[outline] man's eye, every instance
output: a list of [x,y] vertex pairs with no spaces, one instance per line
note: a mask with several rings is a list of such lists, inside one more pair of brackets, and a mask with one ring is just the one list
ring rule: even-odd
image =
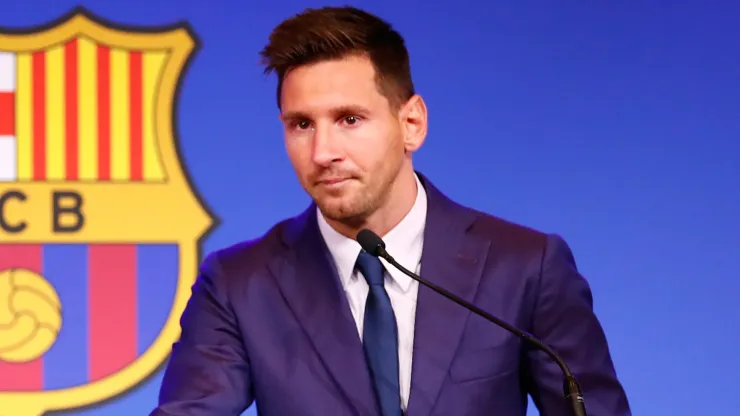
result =
[[349,116],[344,118],[345,123],[349,125],[353,125],[360,121],[359,118],[360,117],[353,116]]
[[294,123],[294,126],[299,129],[306,129],[310,127],[310,122],[305,120],[301,120]]

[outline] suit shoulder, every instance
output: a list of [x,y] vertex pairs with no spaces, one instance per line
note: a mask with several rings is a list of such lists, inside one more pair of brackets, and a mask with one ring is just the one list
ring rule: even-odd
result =
[[239,242],[222,248],[209,253],[204,263],[209,265],[215,263],[222,273],[228,274],[249,272],[258,268],[263,265],[274,256],[278,254],[283,250],[282,235],[286,226],[293,219],[286,219],[274,225],[262,235],[256,238]]
[[532,245],[540,247],[544,246],[550,234],[543,231],[504,218],[480,211],[473,210],[476,215],[476,219],[471,228],[471,232],[477,235],[495,239],[503,239],[512,243],[514,242],[530,246]]
[[569,245],[560,234],[547,232],[484,212],[472,210],[475,214],[476,218],[469,231],[474,235],[491,241],[495,250],[512,254],[516,253],[530,259],[534,258],[543,263],[554,258],[562,258],[571,263],[575,262],[573,253]]

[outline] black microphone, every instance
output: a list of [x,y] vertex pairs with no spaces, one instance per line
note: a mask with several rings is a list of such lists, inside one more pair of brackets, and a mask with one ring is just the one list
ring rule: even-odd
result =
[[357,234],[356,239],[363,249],[370,254],[384,259],[405,274],[450,300],[477,314],[523,339],[546,353],[558,364],[564,375],[563,389],[565,398],[571,405],[574,416],[586,416],[585,404],[579,384],[562,358],[557,355],[550,347],[531,335],[465,301],[452,293],[429,282],[400,265],[385,249],[385,243],[379,236],[370,230],[364,229]]

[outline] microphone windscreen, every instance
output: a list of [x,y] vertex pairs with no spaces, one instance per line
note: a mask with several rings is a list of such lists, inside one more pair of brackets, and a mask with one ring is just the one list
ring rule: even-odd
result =
[[368,229],[362,229],[357,235],[356,239],[363,249],[367,252],[376,257],[380,255],[382,251],[381,250],[385,248],[385,244],[383,240],[376,234],[372,231]]

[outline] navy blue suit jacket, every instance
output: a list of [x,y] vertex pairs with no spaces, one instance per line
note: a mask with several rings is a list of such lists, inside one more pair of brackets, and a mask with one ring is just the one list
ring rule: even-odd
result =
[[[255,401],[260,414],[271,416],[378,416],[378,410],[358,333],[338,278],[317,225],[314,205],[300,215],[279,223],[261,238],[215,252],[206,259],[182,319],[182,337],[174,346],[161,389],[160,404],[152,415],[237,415]],[[571,251],[560,236],[539,232],[454,203],[420,175],[428,196],[428,213],[421,272],[427,279],[545,341],[563,357],[582,385],[589,416],[629,416],[627,397],[616,375],[603,330],[592,309],[592,295],[587,281],[577,271]],[[544,416],[570,416],[570,409],[563,397],[563,377],[557,365],[542,352],[528,348],[515,336],[420,285],[415,329],[409,416],[491,415],[516,416],[525,414],[529,394]]]

